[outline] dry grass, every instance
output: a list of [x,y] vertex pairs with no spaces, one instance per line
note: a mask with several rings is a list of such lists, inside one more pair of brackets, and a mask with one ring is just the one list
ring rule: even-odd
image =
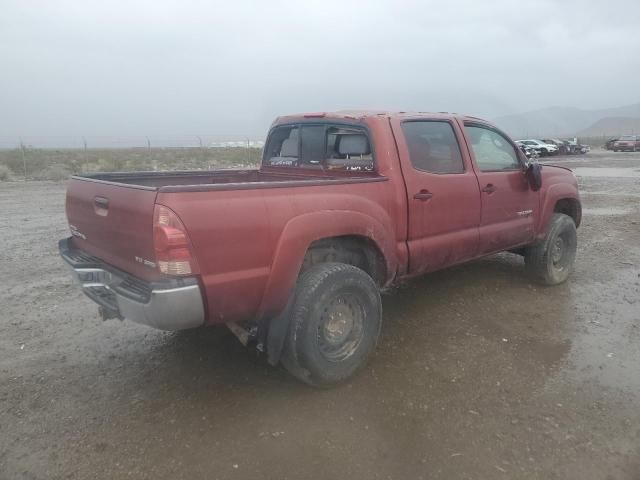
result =
[[0,164],[0,181],[11,181],[13,178],[13,172],[5,165]]
[[253,166],[258,164],[260,160],[261,150],[257,148],[225,147],[216,147],[212,148],[186,148],[148,149],[144,148],[122,149],[90,149],[86,151],[80,149],[72,150],[27,149],[23,152],[19,149],[0,151],[0,181],[4,177],[25,179],[24,163],[26,162],[26,178],[36,180],[61,180],[71,174],[92,172],[129,171],[182,170]]

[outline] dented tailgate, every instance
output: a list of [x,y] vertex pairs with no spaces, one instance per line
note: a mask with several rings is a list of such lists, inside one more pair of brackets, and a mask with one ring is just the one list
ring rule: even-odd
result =
[[153,221],[154,206],[157,193],[155,188],[130,185],[73,177],[68,184],[66,203],[66,213],[75,246],[128,273],[147,280],[154,280],[160,277],[158,270],[154,268]]

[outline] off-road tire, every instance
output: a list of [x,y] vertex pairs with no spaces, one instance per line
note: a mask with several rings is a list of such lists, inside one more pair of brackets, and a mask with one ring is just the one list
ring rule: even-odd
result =
[[[364,366],[377,345],[382,325],[382,308],[379,290],[374,281],[366,272],[354,266],[340,263],[322,263],[311,267],[300,275],[296,288],[291,313],[289,330],[281,360],[284,367],[295,377],[309,384],[320,387],[333,385],[349,378]],[[327,338],[334,342],[333,331],[328,329],[337,319],[337,323],[344,322],[353,327],[349,329],[342,324],[344,330],[349,332],[344,341],[344,354],[338,355],[341,351],[337,346],[335,352],[331,350],[333,344],[327,345]],[[336,328],[339,344],[341,334]]]
[[543,241],[526,249],[525,254],[525,265],[528,272],[535,280],[545,285],[556,285],[566,281],[573,268],[577,246],[577,233],[576,226],[572,218],[565,214],[555,213],[550,222],[548,232]]

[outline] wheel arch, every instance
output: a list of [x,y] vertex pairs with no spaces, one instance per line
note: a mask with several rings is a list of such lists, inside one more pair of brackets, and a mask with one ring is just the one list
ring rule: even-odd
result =
[[277,243],[269,276],[259,311],[259,318],[275,314],[284,309],[310,251],[315,247],[331,245],[360,245],[365,247],[369,259],[378,269],[376,281],[382,286],[389,284],[394,278],[397,267],[396,247],[392,232],[395,232],[390,221],[384,222],[360,212],[331,210],[309,213],[295,217],[286,224]]
[[554,213],[564,213],[570,216],[578,228],[581,222],[582,209],[577,185],[565,182],[554,183],[545,187],[545,177],[543,177],[543,184],[544,194],[541,207],[541,213],[537,227],[537,240],[543,239],[546,235],[550,220]]
[[575,198],[559,198],[555,203],[553,211],[555,213],[562,213],[572,218],[577,228],[581,222],[582,210],[580,202]]
[[308,247],[301,266],[300,274],[315,264],[335,262],[349,264],[364,270],[376,283],[379,287],[383,287],[387,282],[388,276],[388,267],[384,255],[379,246],[370,237],[359,234],[349,234],[322,238],[311,243]]

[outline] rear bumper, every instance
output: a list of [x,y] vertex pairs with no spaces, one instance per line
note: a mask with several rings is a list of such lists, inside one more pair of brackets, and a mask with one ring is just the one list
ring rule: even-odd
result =
[[180,330],[198,327],[204,323],[204,308],[199,285],[196,279],[192,277],[171,279],[160,282],[149,282],[139,279],[108,265],[94,257],[74,248],[70,237],[59,241],[60,255],[71,268],[74,276],[85,294],[99,305],[103,318],[115,318],[126,319],[162,330]]

